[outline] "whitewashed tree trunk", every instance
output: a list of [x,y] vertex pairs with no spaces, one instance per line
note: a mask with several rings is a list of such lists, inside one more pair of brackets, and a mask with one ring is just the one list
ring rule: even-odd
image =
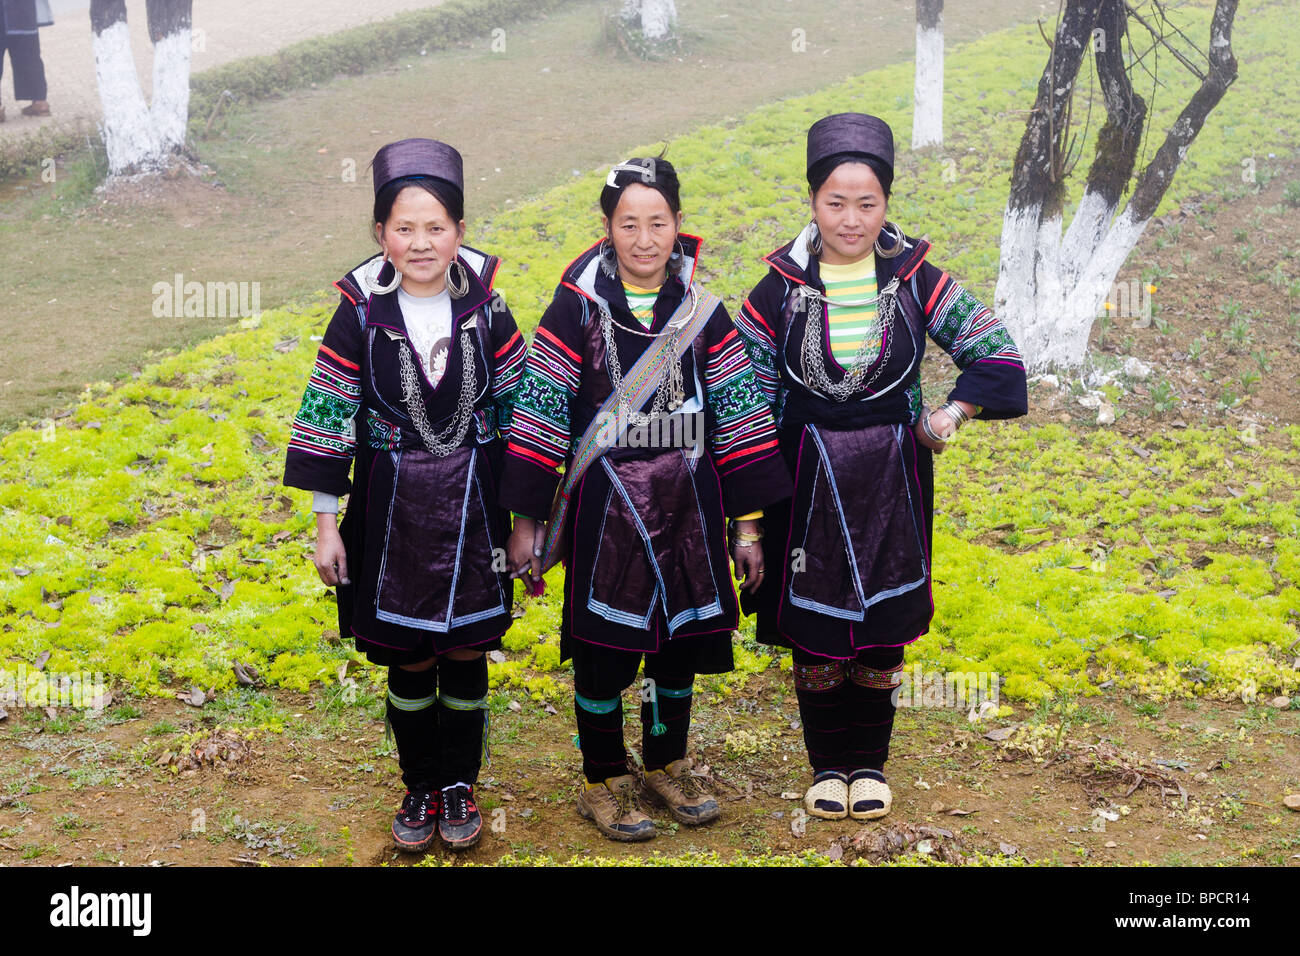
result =
[[188,115],[192,0],[148,0],[148,15],[154,48],[152,108],[145,103],[131,49],[124,0],[92,0],[90,9],[97,82],[103,113],[103,132],[111,177],[160,168],[171,154],[184,146]]
[[111,175],[150,165],[159,152],[159,141],[139,84],[130,44],[124,0],[93,0],[91,10],[96,77],[103,113],[103,132]]
[[659,43],[670,39],[674,34],[677,18],[674,0],[624,0],[620,16],[629,23],[639,22],[643,38],[652,43]]
[[[1038,96],[1016,158],[1011,191],[1004,215],[995,309],[1012,334],[1030,371],[1066,370],[1083,364],[1093,322],[1102,310],[1121,268],[1141,237],[1204,121],[1237,76],[1230,40],[1238,0],[1217,0],[1212,22],[1208,73],[1167,134],[1154,158],[1137,178],[1128,204],[1115,216],[1132,176],[1148,116],[1145,101],[1133,91],[1123,60],[1121,43],[1129,18],[1123,0],[1070,0],[1058,24],[1052,53],[1040,81]],[[1064,226],[1065,163],[1061,154],[1067,148],[1069,97],[1089,44],[1093,49],[1108,118],[1101,130],[1085,190],[1068,228]]]
[[912,149],[943,144],[944,39],[942,23],[943,0],[917,0],[916,7],[917,18]]
[[675,30],[677,15],[673,0],[641,0],[641,18],[643,34],[648,41],[661,42],[670,38]]
[[190,76],[192,40],[191,0],[149,0],[147,7],[151,39],[154,47],[151,117],[163,150],[169,152],[183,148],[189,116]]

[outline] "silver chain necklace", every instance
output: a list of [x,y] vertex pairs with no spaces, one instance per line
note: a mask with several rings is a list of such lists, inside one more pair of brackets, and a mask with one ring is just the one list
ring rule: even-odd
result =
[[[844,402],[852,395],[870,386],[888,364],[894,337],[892,330],[899,281],[896,276],[873,299],[844,302],[833,301],[805,284],[799,288],[807,307],[808,317],[801,346],[801,365],[805,382],[838,402]],[[822,342],[823,302],[836,307],[852,307],[878,303],[876,316],[858,348],[842,381],[832,382],[826,370]],[[867,360],[875,343],[883,341],[885,349],[869,379],[866,374],[870,364]]]
[[[682,328],[690,323],[699,304],[694,288],[690,288],[692,307],[683,321],[666,329],[670,336],[668,348],[670,359],[658,382],[655,399],[648,414],[633,412],[622,388],[622,372],[613,333],[614,321],[605,303],[598,303],[603,338],[605,343],[608,368],[614,391],[619,394],[619,413],[634,426],[645,426],[653,419],[660,418],[666,406],[670,413],[675,412],[685,401],[683,373],[678,351],[678,340]],[[663,333],[650,333],[629,329],[620,323],[619,328],[647,337],[656,338]]]
[[436,457],[445,457],[460,446],[468,430],[474,412],[474,399],[477,388],[470,334],[462,329],[460,337],[463,361],[462,383],[457,410],[447,428],[435,436],[428,421],[425,407],[420,393],[419,378],[409,341],[404,339],[399,349],[400,379],[407,410],[426,448]]

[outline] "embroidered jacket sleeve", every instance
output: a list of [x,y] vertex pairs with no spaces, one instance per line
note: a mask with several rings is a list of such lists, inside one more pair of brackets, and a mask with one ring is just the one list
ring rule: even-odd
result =
[[360,368],[364,335],[355,308],[346,297],[341,297],[340,304],[329,324],[320,346],[300,407],[292,425],[284,476],[284,485],[311,491],[341,496],[350,490],[349,474],[356,448],[356,421],[361,402]]
[[982,406],[979,419],[1000,419],[1021,416],[1028,412],[1026,375],[1021,355],[1009,332],[997,317],[957,281],[936,266],[925,261],[914,277],[916,296],[922,306],[930,338],[950,356],[960,372],[949,398]]
[[577,392],[582,361],[582,345],[577,294],[561,285],[541,319],[532,340],[514,396],[511,428],[505,459],[500,504],[511,512],[546,521],[571,443],[570,402]]
[[523,375],[527,353],[527,346],[503,297],[498,293],[494,293],[490,306],[490,340],[493,353],[491,395],[498,432],[502,438],[508,440],[511,432],[514,399]]
[[787,468],[779,452],[775,424],[769,402],[760,386],[743,339],[723,306],[719,305],[705,328],[706,357],[704,383],[710,427],[708,438],[711,453],[721,478],[725,512],[732,518],[746,515],[789,496],[791,484]]
[[763,396],[774,413],[779,415],[780,407],[778,400],[780,385],[778,334],[779,321],[783,292],[783,280],[771,271],[753,290],[737,314],[735,326],[743,341],[757,383]]

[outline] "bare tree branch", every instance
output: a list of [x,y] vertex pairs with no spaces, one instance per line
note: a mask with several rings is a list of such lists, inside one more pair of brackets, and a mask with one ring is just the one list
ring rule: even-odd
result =
[[1150,218],[1163,198],[1188,148],[1199,132],[1208,116],[1237,77],[1237,63],[1231,47],[1231,32],[1239,0],[1217,0],[1212,20],[1208,74],[1172,126],[1152,161],[1141,174],[1130,203],[1134,217],[1143,220]]
[[1054,178],[1059,142],[1069,108],[1070,96],[1103,0],[1081,0],[1068,4],[1059,20],[1048,63],[1040,79],[1035,105],[1016,155],[1009,204],[1012,209],[1040,207],[1045,216],[1060,212],[1064,197],[1064,182]]

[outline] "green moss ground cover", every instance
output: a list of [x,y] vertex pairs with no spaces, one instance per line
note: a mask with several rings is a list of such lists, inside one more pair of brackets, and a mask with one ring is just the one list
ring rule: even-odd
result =
[[[279,487],[286,433],[333,303],[302,311],[267,311],[232,333],[156,363],[124,386],[91,386],[68,417],[8,434],[0,443],[0,660],[31,661],[49,650],[48,671],[104,671],[133,693],[168,694],[192,684],[218,689],[234,687],[233,662],[252,664],[270,683],[300,690],[335,681],[339,661],[355,654],[335,633],[334,604],[309,563],[312,539],[307,495]],[[1229,429],[1190,429],[1151,437],[1138,452],[1119,434],[1013,423],[974,428],[938,462],[934,627],[908,659],[955,670],[993,669],[1003,676],[1006,697],[1024,700],[1091,692],[1105,680],[1156,695],[1235,695],[1248,683],[1264,692],[1296,693],[1300,676],[1291,666],[1300,606],[1296,452],[1300,427],[1251,442]],[[908,65],[866,73],[812,96],[784,101],[728,125],[704,128],[673,142],[670,157],[682,169],[689,227],[709,239],[702,277],[734,307],[763,272],[758,257],[789,237],[806,218],[800,184],[804,129],[819,115],[848,108],[881,113],[907,139],[912,71]],[[936,242],[935,259],[989,297],[1010,164],[1046,51],[1033,27],[1006,31],[951,51],[947,61],[949,145],[939,154],[901,155],[891,217]],[[1166,204],[1240,184],[1240,161],[1258,152],[1289,155],[1300,110],[1300,68],[1284,54],[1299,32],[1284,3],[1244,2],[1235,36],[1242,74],[1194,146]],[[564,263],[596,237],[599,176],[593,172],[504,214],[471,241],[508,256],[500,282],[525,328],[534,325]],[[506,639],[509,661],[492,665],[493,683],[540,698],[558,696],[558,573],[552,574],[547,598],[531,604]],[[1170,68],[1155,104],[1167,122],[1190,86]],[[739,650],[740,674],[710,685],[720,692],[773,662],[746,642]],[[1196,2],[1178,11],[1192,37],[1205,36],[1209,4]]]

